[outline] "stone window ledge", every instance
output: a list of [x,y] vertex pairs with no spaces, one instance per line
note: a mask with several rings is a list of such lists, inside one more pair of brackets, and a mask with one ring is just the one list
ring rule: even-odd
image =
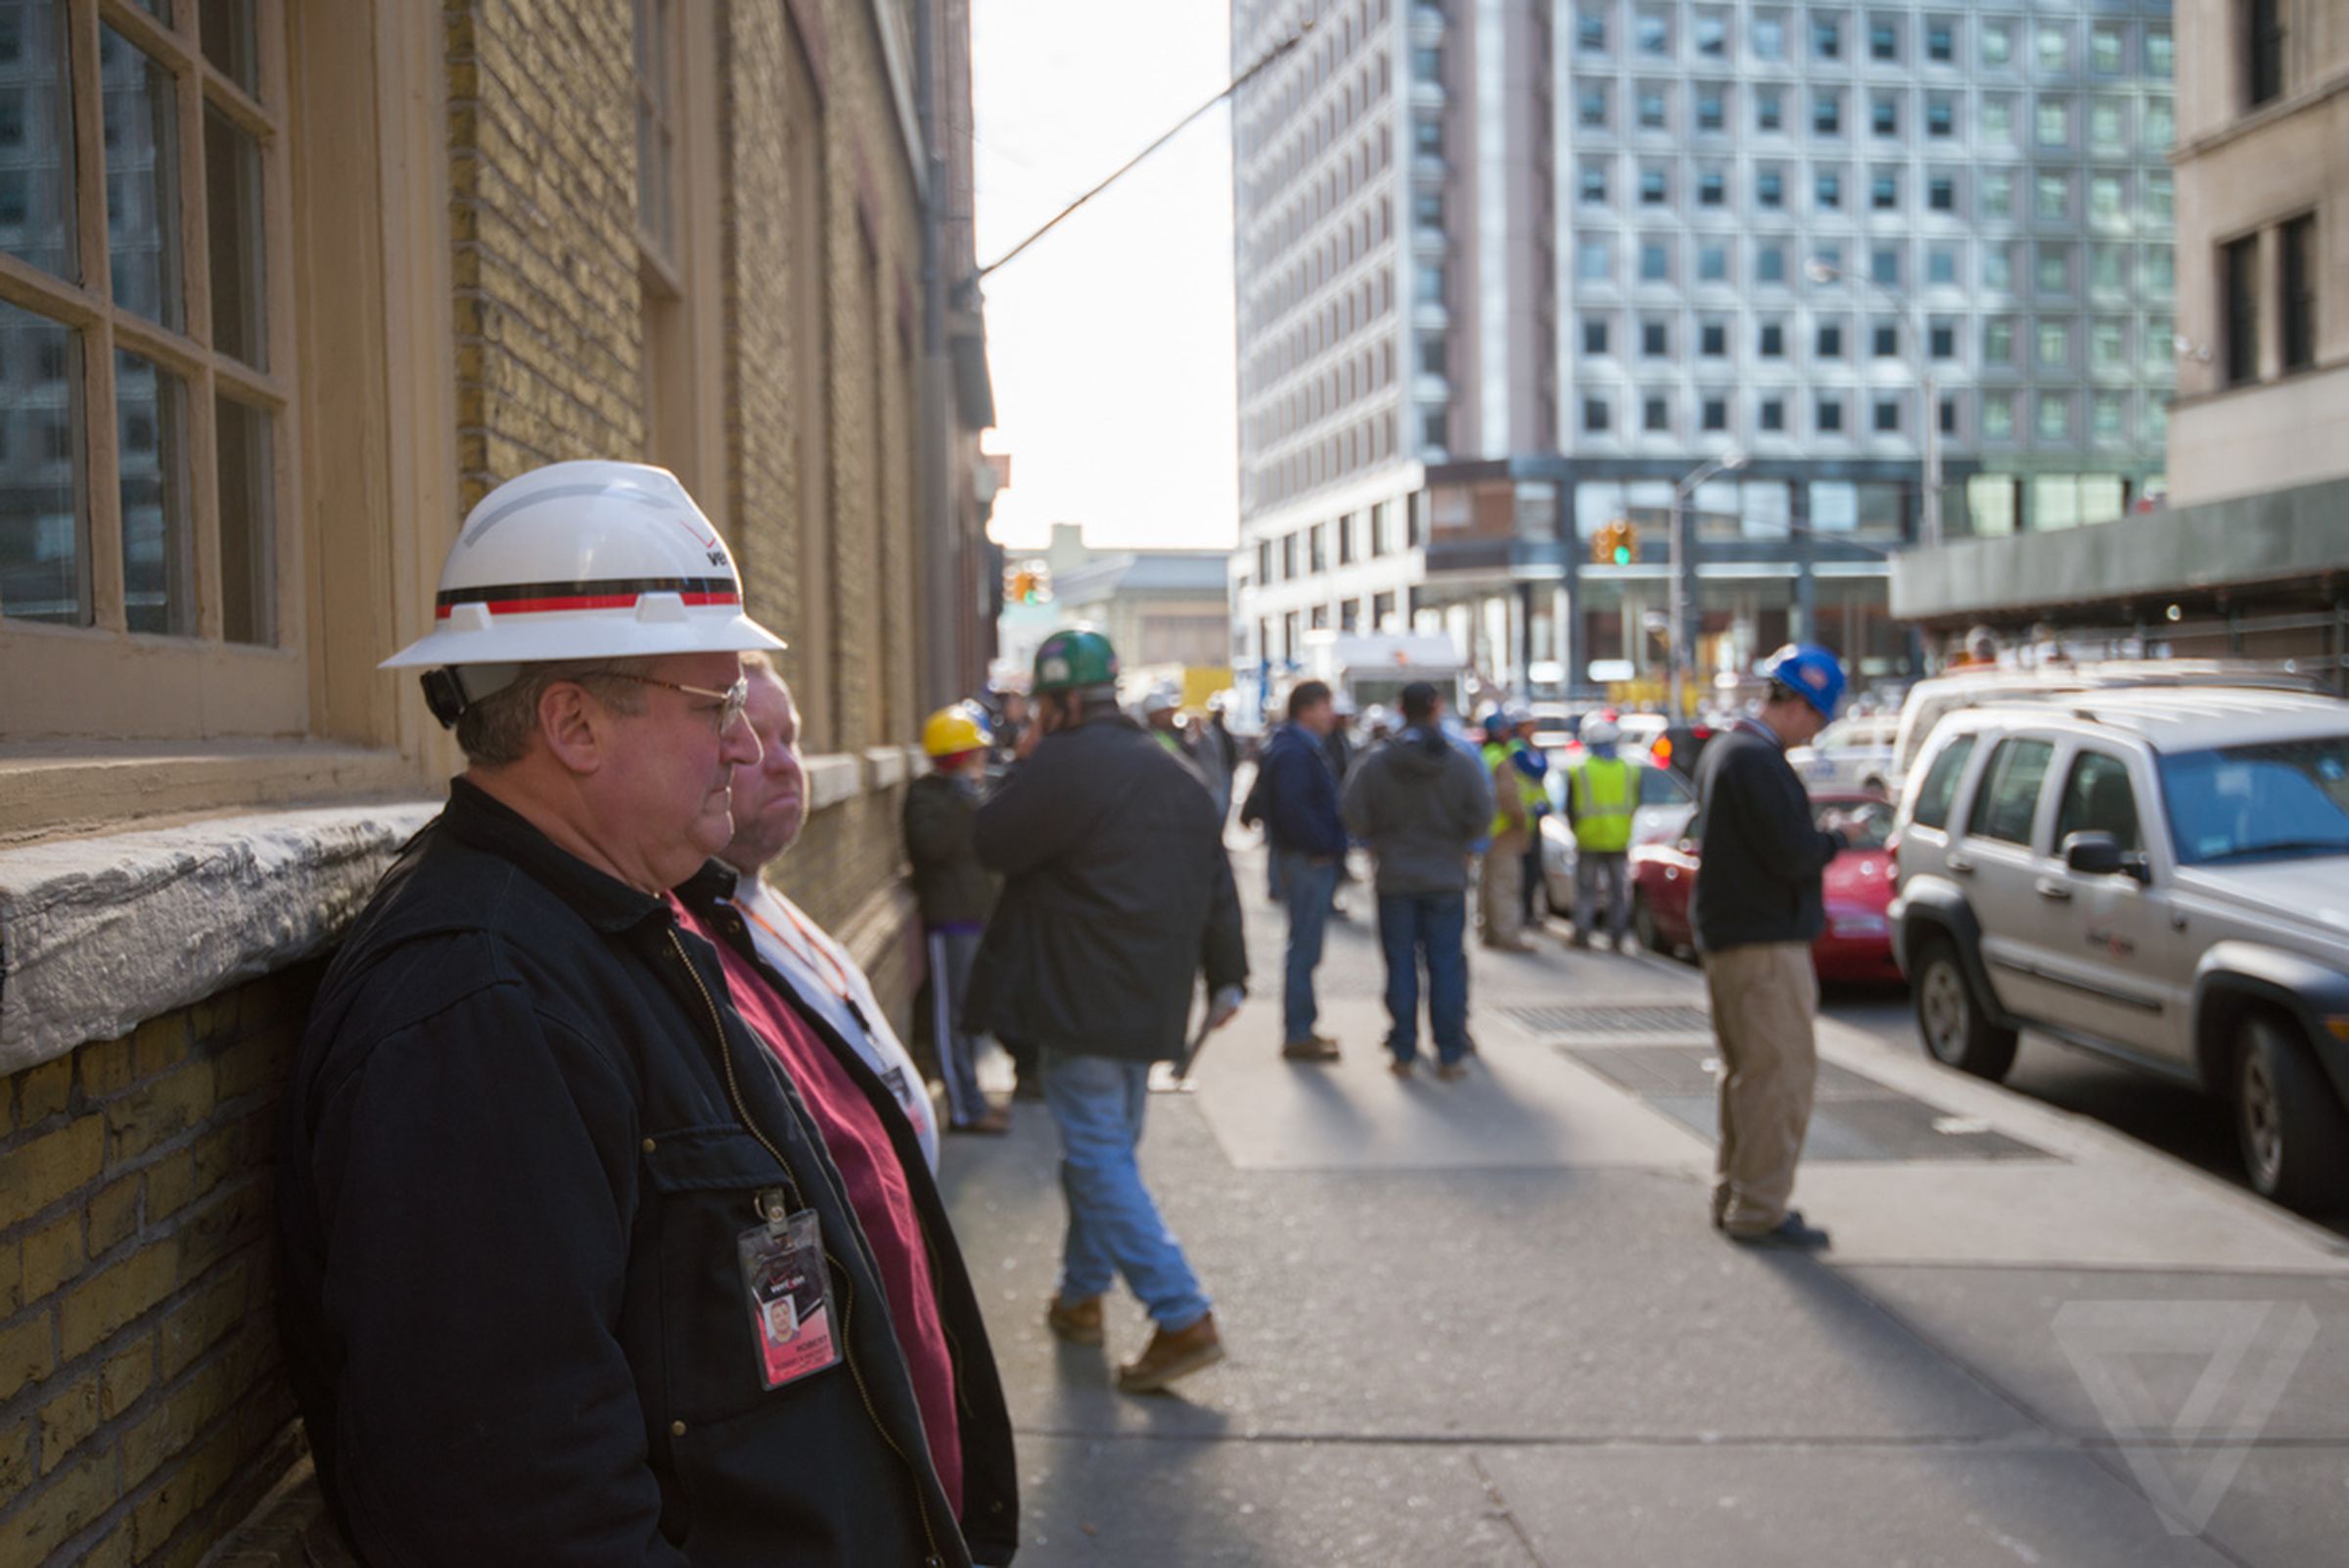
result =
[[820,811],[866,794],[894,789],[928,766],[916,748],[885,747],[851,753],[810,755],[803,759],[810,811]]
[[359,909],[400,846],[438,811],[438,802],[404,801],[362,806],[299,808],[216,818],[181,826],[87,836],[0,849],[0,1074],[12,1074],[65,1054],[84,1041],[121,1037],[141,1023],[299,960],[328,945]]
[[[277,970],[330,945],[361,906],[402,844],[437,814],[440,802],[410,799],[360,806],[289,807],[164,826],[126,828],[0,847],[0,1076],[61,1056],[84,1041],[121,1037],[148,1019],[205,999],[229,986]],[[807,758],[809,804],[817,810],[896,786],[924,765],[907,748]],[[83,759],[58,762],[86,784],[98,768],[122,790],[136,789],[138,767],[156,768],[156,759]],[[191,767],[237,767],[242,758],[180,759]],[[361,766],[362,753],[336,759]]]

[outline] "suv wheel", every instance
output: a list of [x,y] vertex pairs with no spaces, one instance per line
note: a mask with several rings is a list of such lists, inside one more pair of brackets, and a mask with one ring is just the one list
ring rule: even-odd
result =
[[1933,937],[1920,944],[1912,989],[1915,1015],[1922,1040],[1930,1055],[1943,1064],[1996,1083],[2004,1079],[2011,1067],[2019,1041],[2015,1031],[1992,1026],[1973,992],[1955,945],[1945,937]]
[[2233,1098],[2236,1129],[2244,1168],[2253,1188],[2263,1196],[2296,1210],[2324,1212],[2349,1202],[2349,1123],[2329,1081],[2298,1033],[2272,1015],[2255,1014],[2244,1021],[2237,1034]]

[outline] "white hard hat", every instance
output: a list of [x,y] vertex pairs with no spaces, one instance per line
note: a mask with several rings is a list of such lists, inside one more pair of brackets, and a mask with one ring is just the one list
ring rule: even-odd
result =
[[[553,463],[505,482],[473,508],[448,555],[438,582],[434,629],[381,664],[384,669],[506,666],[554,661],[784,649],[785,643],[743,614],[740,576],[724,542],[674,476],[665,469],[631,462],[589,460]],[[475,700],[514,679],[514,671],[491,669],[469,676],[464,685]]]
[[1143,699],[1141,707],[1144,717],[1161,713],[1177,711],[1182,707],[1180,694],[1176,688],[1171,685],[1163,684],[1149,690]]
[[1582,726],[1580,734],[1585,745],[1591,747],[1616,745],[1620,739],[1620,730],[1617,725],[1604,719],[1596,719]]

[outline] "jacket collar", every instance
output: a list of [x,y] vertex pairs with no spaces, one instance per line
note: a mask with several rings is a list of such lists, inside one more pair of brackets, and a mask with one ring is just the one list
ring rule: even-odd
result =
[[440,819],[444,829],[465,844],[510,861],[550,890],[593,928],[608,933],[622,932],[653,916],[666,914],[665,901],[605,874],[559,847],[531,822],[461,775],[451,780],[450,801]]
[[716,902],[731,900],[742,884],[746,882],[757,885],[756,877],[747,877],[720,859],[712,858],[697,872],[674,890],[676,897],[690,908],[705,910]]

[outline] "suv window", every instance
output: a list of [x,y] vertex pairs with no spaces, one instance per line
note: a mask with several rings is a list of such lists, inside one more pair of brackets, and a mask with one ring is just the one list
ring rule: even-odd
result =
[[2038,798],[2050,764],[2053,746],[2050,741],[2010,738],[2001,743],[1990,762],[1984,786],[1977,791],[1967,829],[1972,836],[2028,846]]
[[1976,735],[1966,734],[1955,739],[1937,755],[1919,788],[1913,815],[1913,822],[1927,827],[1942,828],[1946,826],[1958,781],[1977,742]]
[[2125,852],[2142,850],[2140,819],[2126,762],[2121,758],[2101,752],[2085,751],[2075,761],[2061,798],[2053,842],[2059,851],[2069,833],[2099,832],[2110,834]]

